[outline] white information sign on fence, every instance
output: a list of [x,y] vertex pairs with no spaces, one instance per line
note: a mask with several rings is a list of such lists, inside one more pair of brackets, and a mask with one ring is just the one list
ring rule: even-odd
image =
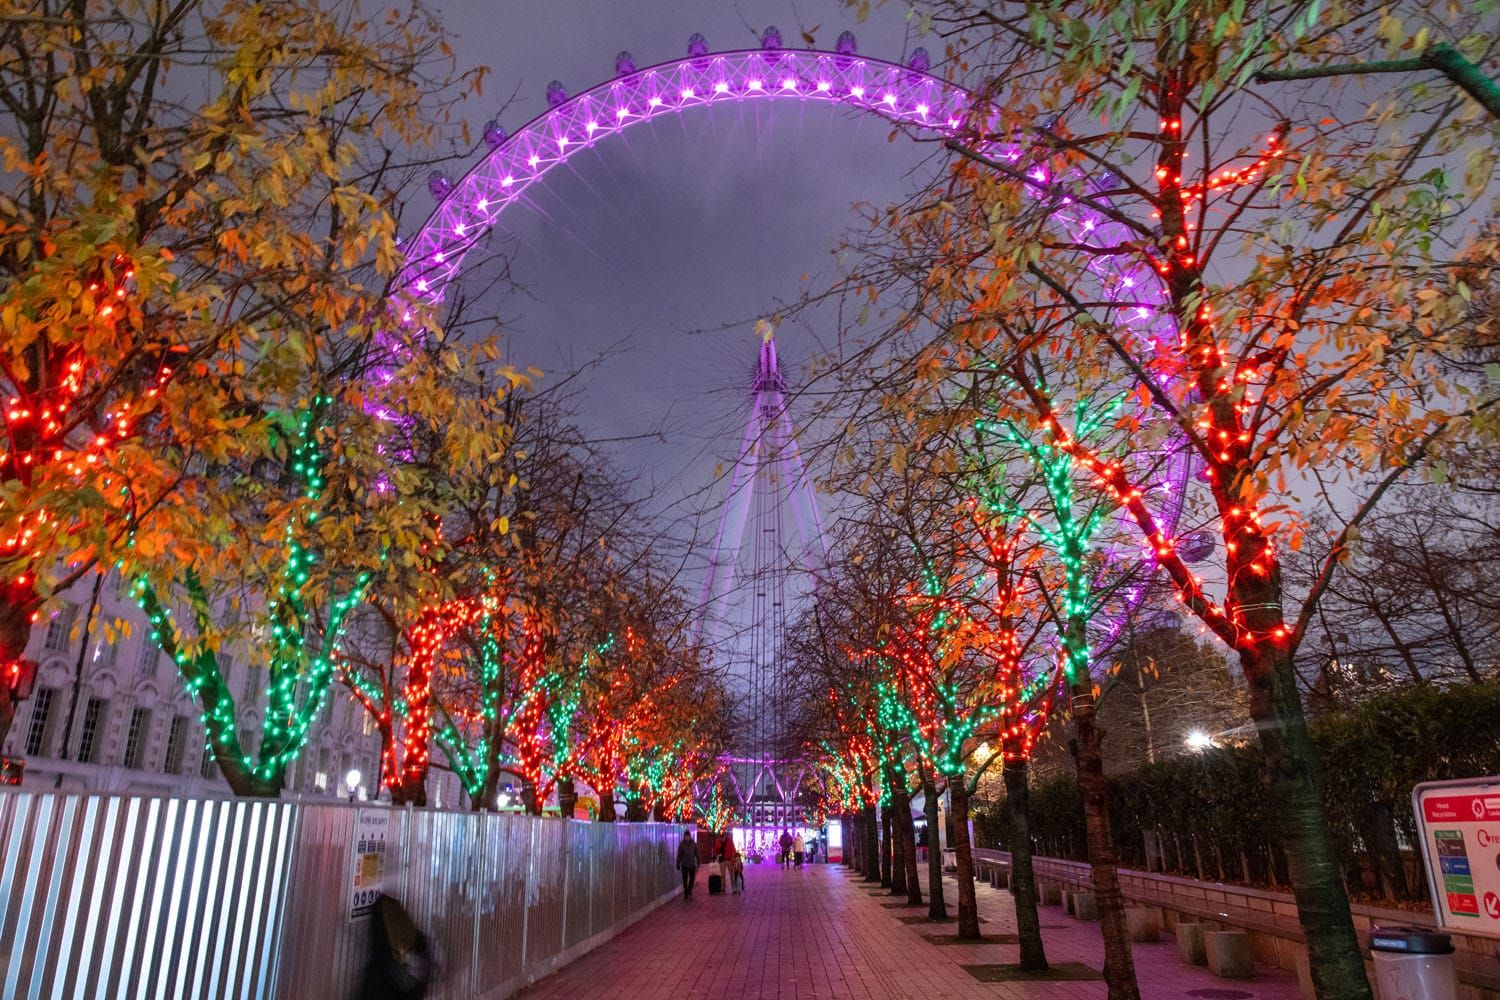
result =
[[1437,922],[1441,927],[1470,934],[1500,938],[1500,776],[1470,780],[1422,783],[1413,790],[1413,805]]
[[390,825],[390,811],[384,808],[359,808],[356,815],[351,856],[351,882],[349,918],[351,922],[369,915],[384,886]]

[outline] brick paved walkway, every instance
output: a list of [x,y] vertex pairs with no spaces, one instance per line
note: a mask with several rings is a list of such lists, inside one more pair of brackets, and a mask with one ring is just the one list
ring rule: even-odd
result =
[[[746,895],[708,896],[703,873],[692,900],[674,899],[608,943],[522,994],[529,1000],[588,998],[910,998],[975,997],[1099,1000],[1106,995],[1103,982],[981,983],[961,966],[1017,962],[1014,944],[933,945],[922,935],[953,932],[953,925],[907,925],[900,920],[927,911],[885,907],[892,897],[871,894],[872,887],[836,865],[812,866],[799,872],[749,864]],[[1180,965],[1173,943],[1136,944],[1134,948],[1142,996],[1148,1000],[1199,998],[1206,1000],[1296,1000],[1295,975],[1259,967],[1256,980],[1240,983],[1216,979],[1205,968]],[[1049,961],[1081,963],[1099,970],[1102,946],[1097,923],[1076,921],[1057,907],[1043,907],[1041,917]],[[1015,933],[1010,894],[981,885],[978,890],[985,934]],[[945,890],[951,913],[955,906],[956,888],[949,879]]]

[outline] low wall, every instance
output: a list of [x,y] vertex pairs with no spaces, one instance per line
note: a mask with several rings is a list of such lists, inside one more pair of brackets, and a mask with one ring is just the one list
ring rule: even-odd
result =
[[[440,967],[434,998],[503,998],[614,935],[680,890],[672,859],[682,827],[650,824],[600,824],[516,815],[443,812],[390,806],[0,791],[0,996],[99,996],[283,998],[354,996],[366,954],[370,918],[356,912],[360,893],[385,892],[401,900],[433,944]],[[379,883],[356,885],[356,853],[362,881],[382,870]]]
[[[1249,932],[1257,961],[1294,972],[1307,959],[1305,942],[1292,893],[1123,869],[1118,869],[1122,893],[1129,902],[1162,908],[1168,927],[1182,921],[1205,921]],[[1464,1000],[1492,1000],[1500,997],[1500,961],[1495,940],[1448,931],[1453,935]],[[1369,928],[1380,925],[1435,926],[1429,909],[1403,910],[1355,904],[1351,907],[1355,925],[1366,945]],[[1087,863],[1035,856],[1034,867],[1038,881],[1054,881],[1076,889],[1092,889],[1091,868]],[[1009,852],[975,849],[976,859],[1010,866]]]

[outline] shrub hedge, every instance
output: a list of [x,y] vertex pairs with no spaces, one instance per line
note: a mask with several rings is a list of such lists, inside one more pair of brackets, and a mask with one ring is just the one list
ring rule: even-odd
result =
[[[1410,805],[1412,787],[1422,781],[1500,774],[1500,681],[1453,687],[1421,686],[1379,695],[1313,722],[1312,731],[1323,760],[1328,821],[1351,890],[1365,897],[1399,899],[1426,899]],[[1160,844],[1155,869],[1196,877],[1253,884],[1286,884],[1285,856],[1272,831],[1275,808],[1263,779],[1263,756],[1258,742],[1177,756],[1109,779],[1113,830],[1122,865],[1147,868],[1148,834]],[[1050,856],[1086,860],[1081,799],[1074,779],[1065,777],[1034,784],[1031,793],[1033,849]],[[978,810],[975,833],[981,844],[1009,845],[1009,821],[1002,802]]]

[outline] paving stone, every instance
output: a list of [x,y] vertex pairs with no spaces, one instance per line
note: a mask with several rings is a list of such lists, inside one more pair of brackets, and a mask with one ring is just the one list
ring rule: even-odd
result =
[[[800,871],[746,866],[747,893],[675,899],[571,965],[524,992],[525,1000],[726,1000],[742,998],[888,1000],[1106,1000],[1099,923],[1070,921],[1042,925],[1047,956],[1055,971],[1046,979],[1017,975],[1018,947],[1015,943],[957,943],[935,947],[922,939],[944,925],[905,924],[898,909],[886,907],[833,865],[812,865]],[[1133,951],[1142,997],[1153,999],[1199,996],[1192,991],[1224,987],[1206,968],[1180,965],[1173,943],[1135,944]],[[986,937],[1014,939],[1016,928],[1011,895],[985,892],[978,897]],[[1264,969],[1255,981],[1233,984],[1254,1000],[1297,1000],[1297,983],[1292,973]],[[950,914],[956,912],[957,883],[946,878],[943,891]]]

